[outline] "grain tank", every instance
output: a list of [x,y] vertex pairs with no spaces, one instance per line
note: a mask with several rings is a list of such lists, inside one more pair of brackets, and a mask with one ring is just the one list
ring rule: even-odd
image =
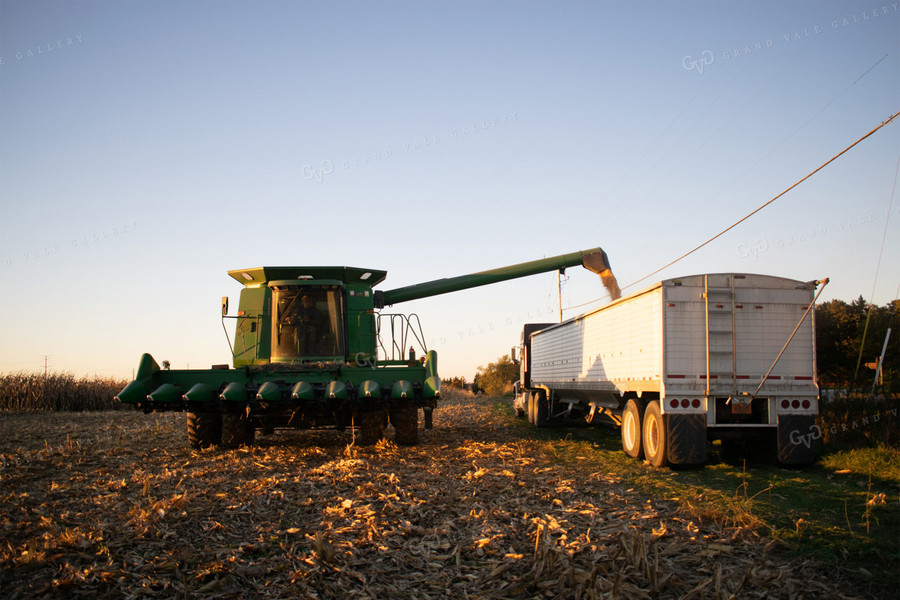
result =
[[229,271],[229,275],[243,286],[236,315],[229,315],[227,297],[222,302],[222,317],[233,321],[232,365],[215,365],[205,370],[162,369],[149,353],[142,356],[135,378],[115,397],[118,402],[145,411],[185,411],[189,443],[196,448],[217,445],[228,448],[253,443],[258,428],[270,433],[278,428],[352,428],[357,444],[371,444],[381,439],[386,423],[393,424],[397,444],[414,446],[418,441],[418,412],[423,411],[425,428],[431,428],[431,417],[442,392],[435,349],[427,349],[418,316],[389,312],[385,308],[404,302],[580,265],[607,278],[611,277],[607,257],[600,247],[486,271],[383,291],[374,289],[386,279],[386,271],[349,267],[261,267]]

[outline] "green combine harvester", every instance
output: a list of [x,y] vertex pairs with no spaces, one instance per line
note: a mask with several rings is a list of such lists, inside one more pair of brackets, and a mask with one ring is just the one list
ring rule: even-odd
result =
[[[229,275],[243,285],[236,317],[228,315],[228,298],[222,298],[222,317],[236,320],[232,350],[234,366],[216,365],[207,370],[162,369],[149,353],[142,355],[135,379],[116,396],[117,401],[144,411],[186,411],[188,440],[195,449],[216,445],[226,449],[253,444],[257,428],[271,434],[276,428],[353,428],[355,444],[371,445],[381,439],[388,421],[395,429],[395,442],[403,446],[418,444],[418,410],[423,409],[425,428],[431,428],[433,411],[442,393],[436,351],[427,349],[418,316],[388,313],[381,309],[394,304],[579,265],[612,280],[605,251],[596,248],[492,270],[384,291],[372,289],[386,278],[386,271],[348,267],[262,267],[229,271]],[[414,344],[421,350],[417,359]]]

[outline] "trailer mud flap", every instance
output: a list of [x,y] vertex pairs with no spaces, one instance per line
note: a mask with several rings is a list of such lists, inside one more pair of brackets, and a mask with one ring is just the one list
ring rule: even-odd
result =
[[707,459],[707,437],[706,414],[698,414],[678,415],[668,414],[666,417],[668,437],[667,457],[670,464],[677,465],[693,465],[704,464]]
[[815,459],[817,451],[817,441],[822,436],[813,434],[817,431],[814,420],[814,415],[779,415],[778,422],[777,458],[780,463],[788,465],[804,465],[811,464]]

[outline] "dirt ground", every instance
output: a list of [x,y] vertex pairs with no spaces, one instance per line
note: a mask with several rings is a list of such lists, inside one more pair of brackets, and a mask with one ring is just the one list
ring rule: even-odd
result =
[[852,598],[814,564],[788,564],[769,555],[760,541],[733,539],[733,532],[695,522],[678,512],[675,502],[642,496],[613,473],[588,472],[554,461],[538,443],[509,428],[507,419],[491,407],[495,401],[460,400],[445,402],[434,414],[435,429],[421,432],[419,447],[398,447],[389,439],[367,449],[350,446],[349,432],[278,432],[273,436],[259,436],[251,449],[193,451],[187,447],[184,415],[127,412],[0,414],[0,594],[5,598],[390,598],[394,599],[639,598]]

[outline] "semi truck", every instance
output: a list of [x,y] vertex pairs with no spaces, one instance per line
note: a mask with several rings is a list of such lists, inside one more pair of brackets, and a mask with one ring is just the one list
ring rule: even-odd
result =
[[709,442],[718,438],[728,450],[742,445],[773,455],[783,464],[800,465],[814,461],[815,448],[808,442],[819,407],[815,357],[814,304],[828,279],[807,282],[762,274],[716,273],[667,279],[594,310],[559,323],[525,324],[519,349],[520,376],[515,411],[539,428],[565,416],[580,416],[589,421],[609,421],[620,428],[623,451],[632,458],[643,458],[655,466],[705,464]]
[[418,316],[385,310],[394,304],[580,265],[608,280],[613,279],[604,250],[596,248],[485,271],[382,291],[373,289],[386,279],[387,271],[343,266],[275,266],[232,270],[228,274],[242,286],[237,314],[230,316],[227,297],[222,299],[222,318],[235,321],[233,343],[229,337],[232,364],[213,365],[210,369],[174,369],[164,368],[148,353],[143,353],[134,379],[115,397],[118,402],[145,412],[178,411],[186,413],[187,435],[190,446],[231,448],[254,443],[257,429],[272,433],[277,429],[351,428],[359,445],[373,444],[382,438],[386,424],[393,424],[397,445],[418,444],[418,413],[422,409],[425,429],[432,426],[432,413],[441,397],[441,382],[437,369],[437,351],[427,347]]

